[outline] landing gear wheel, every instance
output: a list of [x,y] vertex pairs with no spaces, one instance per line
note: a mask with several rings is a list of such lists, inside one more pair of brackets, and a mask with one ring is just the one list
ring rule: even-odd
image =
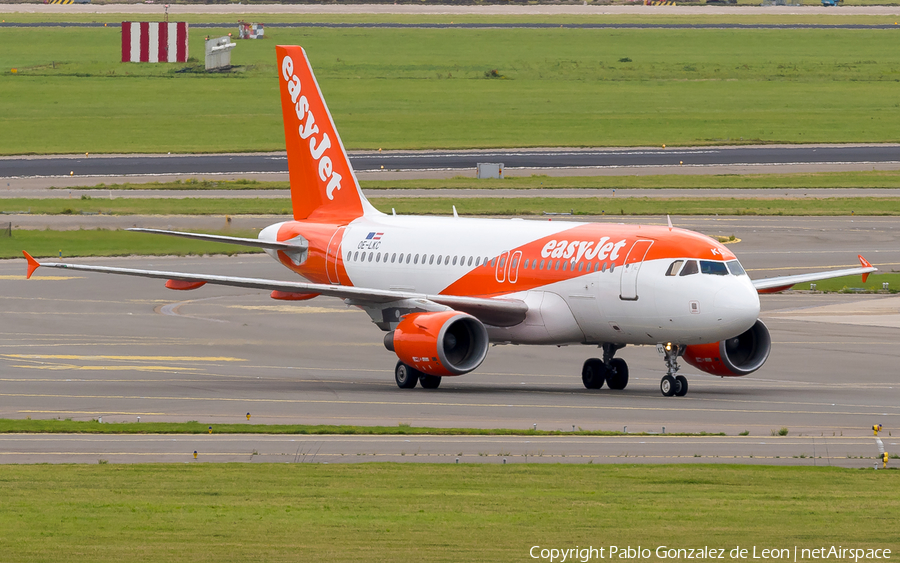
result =
[[417,384],[421,373],[399,360],[395,368],[395,380],[399,388],[408,389],[414,388]]
[[590,358],[584,362],[582,373],[582,380],[586,389],[601,389],[607,377],[607,368],[599,358]]
[[425,374],[419,376],[419,381],[422,387],[426,389],[436,389],[440,386],[442,378],[441,376],[437,376]]
[[675,396],[686,396],[688,389],[688,382],[686,378],[681,375],[675,376],[676,388]]
[[610,362],[606,378],[606,381],[609,388],[615,390],[620,390],[625,389],[628,383],[628,379],[629,373],[627,364],[622,358],[613,358]]
[[676,382],[675,378],[670,375],[665,375],[661,380],[660,385],[660,389],[663,395],[669,397],[676,395]]

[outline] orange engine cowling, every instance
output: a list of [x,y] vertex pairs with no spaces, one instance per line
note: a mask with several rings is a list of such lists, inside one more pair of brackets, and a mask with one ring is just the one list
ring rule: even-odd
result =
[[684,361],[702,371],[715,375],[724,376],[742,376],[758,370],[767,360],[771,347],[771,341],[768,329],[762,321],[758,320],[751,328],[736,337],[713,343],[687,346],[683,354]]
[[425,374],[441,376],[461,375],[476,369],[483,361],[487,353],[489,342],[487,331],[482,323],[473,316],[456,311],[415,313],[404,316],[396,329],[385,336],[384,344],[387,349],[395,352],[401,361]]

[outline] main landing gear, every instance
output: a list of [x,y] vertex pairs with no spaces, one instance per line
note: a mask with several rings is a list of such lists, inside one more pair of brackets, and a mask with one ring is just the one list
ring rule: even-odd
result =
[[677,357],[684,352],[685,346],[681,346],[670,343],[666,343],[663,348],[665,355],[665,360],[667,367],[667,374],[662,377],[660,384],[661,393],[665,396],[683,396],[687,394],[688,388],[688,383],[686,378],[681,375],[675,375],[680,368],[677,362]]
[[437,389],[440,385],[442,377],[423,373],[398,360],[395,370],[395,381],[399,388],[408,389],[415,388],[419,382],[424,389]]
[[606,383],[610,389],[621,390],[627,386],[628,380],[628,367],[625,361],[620,358],[614,358],[615,352],[625,344],[603,344],[603,359],[591,358],[585,361],[582,372],[582,380],[585,387],[589,389],[599,389]]

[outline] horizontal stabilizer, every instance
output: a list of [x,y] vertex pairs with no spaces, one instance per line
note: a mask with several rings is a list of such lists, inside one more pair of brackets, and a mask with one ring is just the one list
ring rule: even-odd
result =
[[129,228],[128,231],[167,235],[212,242],[217,242],[254,247],[273,250],[281,250],[289,253],[307,250],[308,245],[306,241],[290,242],[278,242],[268,241],[252,238],[246,238],[207,234],[142,228]]

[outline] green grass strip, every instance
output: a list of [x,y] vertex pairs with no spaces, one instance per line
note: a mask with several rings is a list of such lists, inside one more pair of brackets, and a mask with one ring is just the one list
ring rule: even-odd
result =
[[6,561],[120,562],[124,561],[207,562],[379,561],[390,562],[531,561],[530,548],[604,548],[604,560],[636,561],[609,556],[610,546],[655,549],[659,547],[724,549],[724,560],[735,546],[747,549],[746,559],[766,548],[788,548],[811,549],[834,546],[898,550],[900,543],[890,529],[900,505],[900,472],[810,467],[773,467],[722,465],[404,464],[298,464],[288,455],[282,464],[234,464],[68,465],[4,466],[0,477],[3,493],[0,515],[0,548]]
[[[610,195],[599,197],[564,198],[514,197],[453,198],[445,197],[424,198],[412,197],[370,198],[371,203],[383,212],[390,213],[392,209],[404,214],[449,215],[454,204],[461,215],[540,215],[545,212],[570,212],[576,215],[781,215],[808,216],[861,215],[900,215],[900,198],[883,197],[805,198],[777,197],[767,198],[680,198],[618,197]],[[287,198],[217,199],[190,198],[180,199],[157,198],[143,199],[122,198],[113,200],[23,199],[0,199],[0,211],[29,211],[34,214],[77,215],[84,213],[118,215],[289,215],[291,202]],[[11,216],[6,222],[15,222]]]
[[[364,180],[360,182],[362,188],[368,190],[402,189],[608,189],[780,189],[863,188],[900,188],[900,170],[778,174],[654,175],[636,176],[632,175],[610,176],[560,176],[534,175],[523,177],[512,176],[501,179],[479,179],[461,176],[445,179],[378,180]],[[109,184],[72,188],[51,188],[63,190],[178,190],[182,191],[225,190],[288,190],[288,181],[224,180],[190,179],[185,181]]]
[[900,215],[900,198],[834,198],[810,199],[772,198],[627,198],[610,196],[593,198],[509,198],[494,197],[474,198],[369,198],[378,209],[389,213],[393,209],[402,214],[431,215],[446,215],[451,213],[451,206],[455,205],[460,215],[527,216],[539,216],[545,213],[568,213],[593,216],[612,215],[746,215],[773,216],[841,216],[858,215],[887,216]]
[[[886,273],[882,274],[871,274],[864,284],[859,276],[848,276],[813,282],[816,286],[816,291],[830,293],[834,292],[849,293],[872,293],[886,291],[892,293],[900,292],[900,273]],[[803,283],[792,287],[796,290],[811,290],[810,283]],[[883,283],[888,283],[888,289],[884,290]]]
[[[493,429],[414,427],[404,424],[396,426],[307,425],[230,424],[210,424],[193,421],[182,423],[148,422],[100,423],[96,420],[84,421],[45,419],[38,420],[24,419],[0,419],[0,433],[71,433],[94,434],[208,434],[211,427],[214,433],[221,434],[358,435],[414,435],[539,436],[577,435],[586,436],[605,436],[626,435],[620,431],[586,430],[569,431],[522,429]],[[724,436],[724,433],[699,433],[667,434],[674,436]],[[655,433],[630,433],[627,435],[650,435]]]
[[268,28],[266,41],[242,41],[232,54],[233,72],[208,74],[202,70],[203,38],[235,31],[234,24],[192,32],[190,50],[197,58],[189,63],[134,64],[120,62],[121,36],[119,26],[88,28],[4,28],[0,38],[0,129],[17,133],[0,137],[0,154],[171,153],[283,150],[284,137],[273,45],[296,44],[305,46],[342,138],[350,149],[587,146],[658,146],[775,143],[898,142],[896,93],[900,61],[893,16],[884,16],[888,29],[501,29]]
[[[151,255],[170,255],[183,256],[188,255],[254,253],[263,250],[250,247],[185,239],[177,237],[152,235],[116,230],[88,230],[66,231],[36,230],[14,230],[12,236],[2,236],[4,231],[0,231],[0,258],[21,258],[24,249],[37,258],[48,257],[64,257]],[[228,231],[213,233],[234,236],[255,238],[258,234],[254,231]]]

